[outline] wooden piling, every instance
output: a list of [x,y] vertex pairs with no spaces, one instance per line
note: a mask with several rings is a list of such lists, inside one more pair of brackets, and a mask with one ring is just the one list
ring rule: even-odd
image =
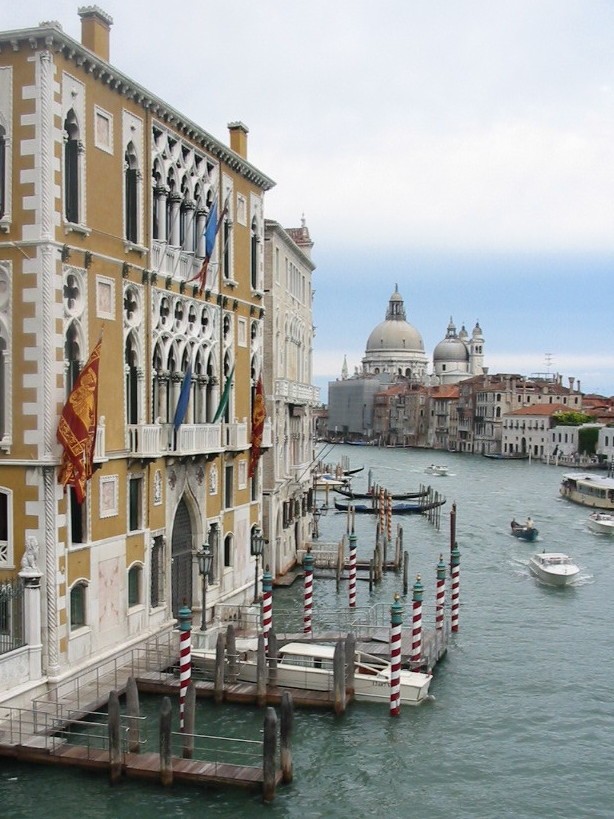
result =
[[182,755],[184,759],[192,759],[194,751],[195,718],[196,706],[196,690],[192,681],[187,687],[184,708],[184,730],[182,748]]
[[403,555],[403,595],[407,597],[409,586],[409,555],[406,550]]
[[286,784],[292,782],[293,776],[292,741],[293,717],[293,701],[290,692],[285,690],[282,695],[280,706],[280,764],[282,775],[282,781]]
[[263,801],[268,802],[272,802],[275,796],[276,782],[276,750],[277,728],[277,717],[275,711],[272,707],[267,707],[264,718],[263,735]]
[[257,678],[256,682],[257,692],[257,703],[260,708],[266,706],[267,683],[267,669],[265,648],[264,641],[264,634],[258,635],[257,654]]
[[355,691],[355,665],[356,643],[356,638],[354,633],[351,632],[346,635],[345,642],[345,685],[348,697],[353,699]]
[[233,624],[232,623],[228,625],[226,633],[226,654],[228,673],[228,678],[230,683],[235,683],[238,675],[238,661],[236,645],[236,632]]
[[160,781],[163,786],[171,786],[173,781],[172,756],[171,733],[172,710],[170,697],[164,697],[161,705],[159,725],[159,743]]
[[346,705],[346,679],[345,656],[345,644],[343,640],[338,640],[335,646],[333,657],[333,678],[334,706],[335,714],[338,715],[345,713]]
[[268,655],[269,677],[269,683],[271,687],[277,687],[278,652],[278,643],[276,633],[271,629],[268,636]]
[[122,762],[120,742],[120,712],[119,697],[117,691],[114,690],[110,692],[108,704],[108,730],[109,752],[109,769],[110,783],[115,784],[121,779],[122,767]]
[[220,632],[217,637],[216,646],[215,671],[214,692],[214,700],[216,704],[222,703],[224,696],[225,657],[225,646],[224,635]]
[[128,749],[130,753],[140,753],[140,722],[139,718],[140,714],[139,697],[136,681],[134,677],[130,677],[127,682],[126,689],[126,709],[128,720]]
[[369,562],[369,593],[372,593],[373,589],[374,575],[374,562],[372,558]]

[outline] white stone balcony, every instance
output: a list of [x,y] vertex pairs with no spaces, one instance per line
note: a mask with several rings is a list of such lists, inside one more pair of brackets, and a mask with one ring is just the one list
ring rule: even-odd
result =
[[226,449],[235,450],[243,450],[249,448],[248,431],[248,426],[246,421],[240,422],[224,424],[225,436],[224,445]]
[[265,419],[265,423],[263,431],[262,444],[261,443],[262,448],[270,448],[273,444],[273,437],[272,422],[270,418]]
[[275,379],[275,398],[280,399],[285,399],[289,402],[314,406],[319,404],[320,398],[320,388],[306,384],[298,383],[285,379]]
[[160,457],[163,453],[162,432],[162,428],[161,424],[137,424],[127,426],[127,448],[131,457],[142,458],[149,458],[154,459]]
[[148,425],[131,425],[127,427],[128,443],[128,449],[131,457],[154,459],[166,454],[180,456],[188,455],[211,454],[223,451],[221,440],[221,424],[182,424],[176,432],[172,424],[150,424]]

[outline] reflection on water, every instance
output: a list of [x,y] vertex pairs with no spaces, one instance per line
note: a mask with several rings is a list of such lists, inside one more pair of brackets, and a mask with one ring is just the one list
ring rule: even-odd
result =
[[[614,551],[609,542],[592,534],[585,526],[589,511],[558,498],[562,469],[535,463],[498,461],[446,452],[440,459],[454,474],[442,478],[423,472],[434,459],[431,451],[338,447],[325,458],[332,463],[347,454],[353,466],[366,465],[352,483],[359,490],[366,487],[368,468],[373,469],[373,480],[392,491],[411,490],[428,483],[448,498],[439,532],[422,517],[394,518],[393,527],[403,526],[403,543],[410,556],[410,582],[419,572],[425,589],[424,617],[427,628],[433,617],[437,561],[449,551],[449,513],[452,501],[457,503],[457,540],[461,555],[461,628],[436,671],[431,690],[436,700],[421,708],[404,708],[398,720],[389,718],[386,707],[354,703],[344,716],[297,710],[294,737],[294,784],[279,790],[274,805],[264,808],[257,794],[175,787],[168,791],[154,785],[127,781],[112,789],[102,776],[50,768],[27,768],[4,759],[0,771],[0,815],[15,817],[47,817],[191,817],[203,816],[358,817],[419,814],[430,818],[557,817],[612,816],[610,756],[613,729],[611,625],[614,613],[611,591]],[[581,576],[570,588],[558,589],[542,585],[528,572],[527,561],[535,546],[510,536],[509,521],[530,515],[540,531],[538,548],[569,553],[581,568]],[[259,737],[263,714],[252,708],[201,703],[198,731],[215,735]],[[347,583],[316,579],[313,592],[315,629],[319,614],[347,605]],[[389,573],[371,597],[366,582],[358,582],[357,605],[390,604],[403,579]],[[297,630],[302,626],[302,586],[299,580],[293,587],[274,591],[274,613],[295,608]],[[321,540],[336,542],[347,529],[346,515],[329,510],[320,520]],[[376,518],[356,516],[359,558],[373,553]],[[146,708],[155,716],[159,703],[147,700]]]

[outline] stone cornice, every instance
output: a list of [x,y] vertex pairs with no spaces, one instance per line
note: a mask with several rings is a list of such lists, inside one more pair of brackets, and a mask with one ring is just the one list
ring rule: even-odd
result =
[[303,261],[304,265],[312,272],[316,269],[316,265],[298,245],[294,241],[290,235],[286,231],[277,221],[269,219],[265,219],[265,241],[267,233],[275,233],[286,246]]
[[276,185],[274,181],[189,119],[60,30],[57,23],[51,22],[35,28],[10,31],[0,33],[0,51],[18,51],[21,47],[30,50],[48,49],[62,54],[85,72],[93,75],[95,79],[106,84],[128,99],[132,99],[159,119],[172,126],[179,132],[196,143],[234,171],[266,192]]

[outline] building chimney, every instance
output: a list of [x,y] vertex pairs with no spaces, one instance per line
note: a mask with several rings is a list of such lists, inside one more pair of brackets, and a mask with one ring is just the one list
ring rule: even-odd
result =
[[230,148],[242,158],[247,159],[247,134],[250,132],[246,125],[239,121],[228,123],[228,127],[230,136]]
[[573,389],[575,378],[573,377],[569,377],[569,387],[570,391],[573,391]]
[[110,57],[110,28],[113,23],[113,18],[97,6],[85,6],[78,9],[79,16],[81,17],[81,41],[83,46],[108,63]]

